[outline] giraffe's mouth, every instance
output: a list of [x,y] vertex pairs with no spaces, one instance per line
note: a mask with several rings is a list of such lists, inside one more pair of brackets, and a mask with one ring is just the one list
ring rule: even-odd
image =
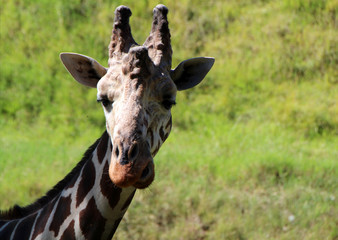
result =
[[136,182],[133,186],[139,189],[142,189],[146,188],[153,182],[155,174],[154,169],[154,164],[151,160],[142,172],[140,179]]
[[113,183],[118,187],[124,188],[132,186],[139,189],[145,189],[153,182],[155,173],[154,170],[154,164],[152,158],[148,158],[146,159],[136,159],[135,162],[131,162],[127,164],[121,164],[117,161],[112,160],[109,169],[109,175]]

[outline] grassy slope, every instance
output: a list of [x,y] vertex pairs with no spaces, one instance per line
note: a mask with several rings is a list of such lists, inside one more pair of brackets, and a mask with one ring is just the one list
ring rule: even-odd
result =
[[[291,0],[277,1],[186,1],[178,3],[162,1],[169,6],[175,64],[186,58],[205,55],[217,57],[216,64],[205,82],[194,90],[178,94],[178,104],[173,110],[175,129],[157,157],[156,180],[149,190],[138,193],[118,231],[115,239],[334,239],[338,238],[337,225],[337,144],[337,40],[336,19],[337,1]],[[150,27],[151,11],[157,1],[141,1],[131,4],[126,1],[105,2],[87,0],[82,3],[61,1],[55,4],[41,0],[38,5],[25,1],[2,1],[1,7],[0,124],[0,208],[6,208],[14,203],[27,204],[42,194],[70,170],[85,150],[100,134],[104,125],[101,110],[95,103],[95,90],[87,90],[72,82],[56,57],[60,51],[74,51],[93,56],[104,64],[112,19],[112,10],[121,3],[130,6],[134,12],[131,21],[135,39],[141,43]]]

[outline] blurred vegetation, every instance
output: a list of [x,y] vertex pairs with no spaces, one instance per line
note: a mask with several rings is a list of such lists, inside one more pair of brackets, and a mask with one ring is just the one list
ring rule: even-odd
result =
[[[192,90],[178,93],[178,105],[173,109],[174,127],[173,132],[157,157],[157,179],[150,189],[137,195],[118,231],[117,239],[338,239],[337,223],[338,155],[337,149],[338,121],[338,61],[337,0],[191,0],[171,1],[165,0],[160,2],[168,6],[173,52],[173,66],[190,57],[211,56],[216,58],[215,65],[202,84]],[[26,0],[0,0],[0,208],[7,208],[15,202],[27,204],[42,194],[71,169],[87,146],[104,130],[104,119],[101,107],[96,102],[96,91],[79,85],[65,70],[58,57],[60,52],[76,52],[91,56],[107,67],[107,48],[110,38],[114,9],[121,4],[129,6],[133,13],[130,23],[135,40],[142,45],[151,28],[152,10],[159,2],[152,0],[129,1],[77,0],[72,1]]]

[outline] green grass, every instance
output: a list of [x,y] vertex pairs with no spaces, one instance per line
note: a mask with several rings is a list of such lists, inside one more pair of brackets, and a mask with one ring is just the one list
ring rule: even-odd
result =
[[[138,192],[116,234],[115,239],[330,239],[338,239],[337,205],[338,191],[338,117],[337,98],[338,61],[337,0],[301,0],[195,1],[183,0],[179,2],[162,0],[168,7],[173,49],[173,66],[188,57],[211,56],[216,58],[215,65],[203,83],[192,90],[178,94],[177,105],[173,109],[174,130],[156,157],[156,179],[149,189]],[[69,75],[59,61],[58,54],[64,50],[90,55],[106,66],[107,50],[115,7],[121,4],[129,5],[133,12],[131,27],[136,41],[142,43],[150,30],[151,12],[157,1],[58,1],[0,0],[0,189],[0,208],[5,209],[16,203],[25,205],[42,195],[67,174],[104,129],[104,118],[101,108],[95,101],[96,90],[79,86]]]
[[90,139],[91,136],[101,136],[97,131],[92,131],[87,133],[77,141],[61,139],[62,134],[58,133],[46,128],[32,129],[28,128],[22,129],[2,129],[0,142],[1,146],[0,151],[0,209],[7,209],[15,203],[26,205],[33,202],[37,198],[45,193],[69,172],[81,158],[87,148],[95,141],[95,137]]

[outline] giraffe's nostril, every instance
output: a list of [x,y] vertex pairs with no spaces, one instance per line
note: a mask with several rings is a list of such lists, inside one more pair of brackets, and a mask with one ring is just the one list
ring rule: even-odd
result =
[[129,160],[132,160],[136,158],[138,154],[139,150],[139,147],[137,143],[136,143],[132,145],[130,150],[129,151],[128,156],[129,154],[128,158],[129,156]]
[[148,175],[150,171],[148,165],[143,171],[141,177],[141,179],[145,179],[143,178],[147,177],[147,175]]
[[115,150],[115,154],[118,159],[119,156],[119,150],[118,145]]

